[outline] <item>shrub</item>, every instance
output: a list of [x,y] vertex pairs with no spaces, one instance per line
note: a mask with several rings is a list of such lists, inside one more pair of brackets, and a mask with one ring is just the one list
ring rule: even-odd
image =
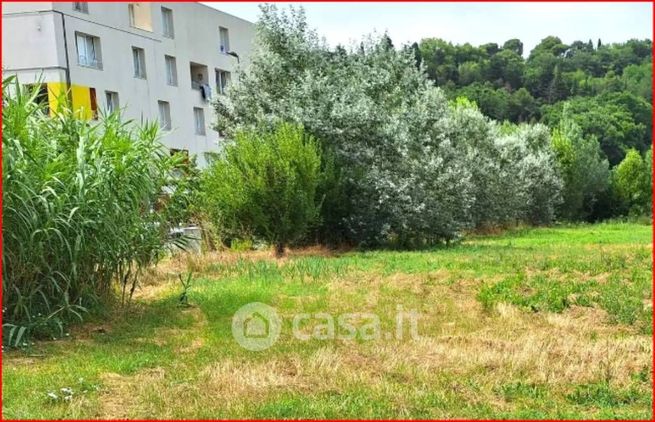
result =
[[557,208],[561,202],[562,180],[557,169],[553,152],[550,146],[551,142],[548,128],[543,125],[527,125],[523,124],[513,128],[506,128],[506,134],[500,136],[496,141],[500,150],[500,162],[508,168],[507,172],[514,180],[509,186],[504,200],[515,214],[517,219],[532,224],[547,224],[553,221]]
[[221,96],[216,104],[217,129],[228,134],[247,128],[270,127],[283,120],[300,124],[321,142],[321,149],[333,159],[334,166],[320,188],[325,193],[318,233],[343,236],[340,240],[364,246],[394,245],[411,247],[448,241],[470,226],[498,225],[520,220],[542,224],[551,221],[560,199],[561,182],[551,149],[549,131],[543,126],[512,127],[507,133],[464,100],[450,107],[442,90],[432,83],[410,49],[394,50],[386,36],[365,38],[357,47],[328,49],[307,26],[302,10],[291,9],[291,14],[279,13],[275,6],[264,5],[257,29],[257,47],[247,72],[241,73],[226,96]]
[[84,311],[111,298],[113,282],[120,282],[123,299],[133,291],[141,271],[160,257],[168,230],[165,211],[151,212],[169,178],[173,162],[157,140],[157,125],[148,124],[137,128],[121,121],[119,114],[104,116],[96,124],[77,119],[72,111],[63,106],[53,118],[36,102],[37,92],[8,79],[3,81],[3,291],[3,340],[5,344],[17,345],[29,334],[62,335],[65,324],[72,319],[81,319]]
[[201,189],[206,213],[220,230],[224,239],[256,237],[265,239],[276,246],[276,254],[281,255],[286,245],[301,238],[316,220],[319,208],[316,192],[320,177],[321,160],[317,144],[313,137],[305,135],[302,127],[282,123],[272,131],[243,130],[237,133],[233,143],[227,146],[221,155],[211,163],[209,168],[203,176]]
[[470,186],[468,173],[447,135],[448,125],[448,106],[444,96],[415,65],[415,59],[410,52],[399,52],[390,47],[385,38],[366,39],[358,49],[347,50],[340,47],[331,52],[307,26],[302,11],[292,11],[291,17],[277,11],[275,6],[263,6],[257,29],[257,47],[247,73],[241,73],[226,96],[221,96],[216,106],[218,116],[217,128],[229,134],[244,128],[270,127],[281,121],[297,122],[321,142],[321,149],[329,152],[334,161],[334,183],[328,184],[322,214],[323,233],[342,233],[345,241],[359,244],[376,245],[395,240],[402,243],[433,242],[454,237],[459,229],[469,224]]
[[502,143],[497,142],[501,134],[501,130],[496,123],[482,115],[476,105],[465,98],[459,97],[454,103],[450,114],[451,126],[450,136],[459,152],[464,159],[466,168],[471,172],[471,193],[473,200],[470,213],[473,227],[480,229],[503,226],[516,222],[523,216],[518,211],[524,203],[524,199],[519,197],[521,193],[518,179],[514,176],[515,170],[512,161],[504,160],[502,156]]
[[612,181],[613,189],[620,203],[620,210],[631,215],[652,214],[652,208],[651,202],[652,194],[652,150],[648,151],[643,159],[637,150],[631,149],[627,153],[622,162],[613,170]]

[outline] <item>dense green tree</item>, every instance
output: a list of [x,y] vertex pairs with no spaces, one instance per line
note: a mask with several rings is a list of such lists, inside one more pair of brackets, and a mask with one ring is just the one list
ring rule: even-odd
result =
[[417,42],[413,42],[408,48],[412,55],[413,55],[417,69],[418,67],[419,69],[422,63],[422,59],[421,52],[419,46]]
[[552,54],[546,53],[541,53],[531,57],[526,63],[526,69],[524,77],[525,82],[525,86],[535,98],[542,98],[547,101],[549,100],[550,89],[556,68],[560,60]]
[[513,122],[521,123],[528,122],[538,117],[539,109],[537,102],[532,96],[526,88],[520,88],[511,95],[506,118]]
[[496,54],[500,51],[498,44],[494,43],[488,43],[481,46],[479,47],[484,51],[485,51],[488,56],[490,57]]
[[565,80],[563,76],[559,65],[556,65],[553,72],[553,77],[549,85],[547,93],[547,99],[549,103],[554,103],[566,99],[569,91],[567,88]]
[[477,82],[483,79],[482,75],[484,70],[484,64],[472,61],[468,61],[463,63],[458,66],[458,86],[466,86]]
[[524,55],[523,54],[523,43],[518,39],[511,39],[506,41],[503,45],[503,50],[506,50],[511,51],[515,53],[520,56]]
[[548,36],[540,41],[540,43],[536,45],[529,55],[529,60],[541,54],[548,54],[557,57],[561,56],[567,51],[568,47],[567,45],[563,44],[560,38],[553,36]]
[[476,82],[457,91],[458,95],[466,97],[475,102],[484,114],[494,119],[502,121],[508,119],[511,94],[506,89],[496,89],[490,82],[482,83]]
[[522,57],[514,51],[508,50],[502,50],[491,58],[489,62],[489,66],[487,70],[488,80],[500,87],[504,86],[509,90],[515,90],[521,87],[523,82],[523,77],[525,65]]
[[[558,37],[550,36],[543,39],[530,53],[527,59],[522,58],[522,42],[517,39],[507,40],[500,49],[496,44],[490,43],[476,47],[469,44],[457,45],[438,39],[426,39],[421,41],[419,49],[429,77],[451,97],[466,96],[477,103],[481,111],[490,117],[515,123],[541,119],[553,127],[558,126],[564,101],[573,100],[573,109],[580,111],[582,116],[575,117],[585,137],[596,136],[613,166],[621,161],[627,149],[633,147],[643,151],[651,143],[652,59],[652,41],[631,39],[626,42],[603,45],[600,41],[596,49],[591,41],[575,41],[567,46]],[[592,122],[604,114],[607,121]]]
[[594,212],[594,207],[597,201],[607,190],[609,186],[609,164],[604,155],[597,140],[593,137],[584,137],[581,128],[570,118],[570,113],[567,108],[558,126],[553,132],[552,144],[564,183],[563,200],[558,213],[564,218],[572,220],[589,218]]
[[543,121],[552,127],[556,127],[562,118],[564,106],[568,105],[571,117],[582,129],[584,136],[595,136],[599,142],[611,165],[617,165],[622,159],[629,148],[635,148],[645,150],[644,140],[647,136],[645,125],[635,120],[634,116],[627,107],[618,101],[610,101],[611,97],[577,97],[566,102],[560,103],[542,108]]
[[641,64],[631,64],[624,69],[622,77],[622,81],[624,85],[624,89],[634,95],[643,98],[650,103],[652,102],[652,63],[645,63]]
[[434,38],[420,40],[419,47],[422,57],[426,66],[426,70],[429,77],[441,86],[445,85],[448,81],[457,81],[457,64],[455,60],[455,49],[452,44],[440,39]]
[[631,149],[627,153],[624,159],[613,171],[613,186],[616,193],[621,202],[621,209],[626,212],[632,215],[640,215],[645,213],[652,214],[652,149],[643,158],[638,151]]

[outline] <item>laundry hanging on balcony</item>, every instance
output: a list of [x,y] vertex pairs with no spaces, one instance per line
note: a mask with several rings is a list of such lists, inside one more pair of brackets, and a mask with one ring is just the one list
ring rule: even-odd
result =
[[207,84],[201,84],[200,87],[200,89],[202,97],[205,101],[209,101],[211,98],[211,87]]

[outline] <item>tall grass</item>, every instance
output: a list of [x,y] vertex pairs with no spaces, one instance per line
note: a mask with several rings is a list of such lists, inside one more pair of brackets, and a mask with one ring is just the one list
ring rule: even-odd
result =
[[122,121],[119,114],[104,115],[96,122],[88,122],[77,118],[74,112],[63,105],[52,118],[37,100],[37,91],[18,84],[12,77],[3,81],[3,252],[2,256],[3,296],[3,344],[19,346],[27,335],[61,335],[67,322],[73,319],[82,319],[82,314],[92,306],[107,302],[118,292],[123,301],[133,292],[142,269],[158,259],[163,250],[167,233],[166,210],[155,212],[163,186],[167,185],[175,161],[158,142],[157,126],[153,124],[136,125]]

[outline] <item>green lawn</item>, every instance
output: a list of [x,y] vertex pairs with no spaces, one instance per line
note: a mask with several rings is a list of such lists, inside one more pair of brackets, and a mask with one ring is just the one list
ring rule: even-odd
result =
[[[278,263],[265,253],[211,255],[200,258],[181,257],[165,262],[150,277],[130,308],[75,328],[67,338],[35,344],[30,350],[6,352],[3,357],[3,418],[576,418],[652,418],[652,341],[651,226],[619,223],[516,231],[498,236],[473,237],[453,247],[414,252],[380,251],[330,255],[321,250],[297,251]],[[300,339],[293,337],[292,321],[295,314],[370,312],[378,315],[383,332],[392,332],[398,305],[419,315],[417,329],[420,337],[365,339],[360,331],[353,339]],[[243,304],[260,301],[274,307],[283,320],[279,340],[266,351],[254,352],[243,349],[232,337],[232,316]],[[193,268],[195,281],[189,292],[190,308],[177,306],[181,288],[176,274]],[[317,320],[309,318],[301,326],[307,334],[319,328]],[[61,388],[71,388],[72,399],[63,401]],[[59,399],[47,397],[52,391]]]

